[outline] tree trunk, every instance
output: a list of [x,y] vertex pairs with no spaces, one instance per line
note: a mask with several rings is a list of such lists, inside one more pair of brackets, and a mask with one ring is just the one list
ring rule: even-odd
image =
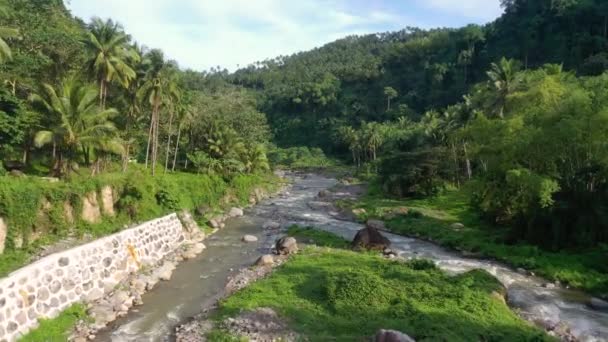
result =
[[155,118],[154,128],[152,154],[152,175],[154,176],[156,173],[156,169],[158,157],[158,152],[159,124],[159,108],[160,106],[159,99],[156,99],[155,102],[154,106]]
[[126,144],[125,155],[123,156],[123,160],[122,171],[124,173],[128,170],[128,166],[130,155],[130,143],[128,143]]
[[457,154],[455,146],[453,142],[451,145],[453,154],[455,169],[455,181],[457,185],[458,188],[460,188],[459,170]]
[[466,141],[464,144],[463,142],[463,149],[465,156],[467,172],[467,176],[469,180],[472,178],[472,169],[470,159],[469,159],[466,145]]
[[147,144],[146,154],[145,161],[145,167],[147,170],[150,154],[150,150],[153,132],[154,122],[154,108],[151,114],[150,125],[150,126]]
[[175,169],[177,160],[177,156],[179,151],[179,146],[181,135],[181,125],[179,125],[178,130],[178,132],[176,144],[173,161],[172,166],[172,172],[175,172]]
[[387,97],[387,111],[390,111],[391,103],[391,98],[389,97]]
[[172,135],[171,130],[172,130],[173,110],[171,110],[170,114],[168,132],[168,136],[166,152],[165,165],[164,173],[167,173],[169,161],[170,149]]
[[99,96],[100,106],[103,110],[104,108],[104,97],[105,81],[104,77],[101,77],[100,82],[100,87]]

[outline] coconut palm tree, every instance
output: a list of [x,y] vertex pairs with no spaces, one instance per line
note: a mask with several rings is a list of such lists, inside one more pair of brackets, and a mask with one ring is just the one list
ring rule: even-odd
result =
[[147,168],[151,160],[152,174],[154,176],[158,158],[160,113],[162,107],[170,103],[170,97],[175,95],[177,91],[176,85],[172,80],[175,73],[176,66],[172,63],[165,63],[161,52],[154,50],[147,56],[148,60],[146,63],[150,65],[148,74],[141,88],[138,93],[139,97],[147,101],[150,105],[152,110],[151,112],[150,125],[146,154],[146,166]]
[[183,128],[189,126],[193,119],[192,108],[188,106],[181,106],[178,112],[178,131],[176,140],[176,144],[173,158],[172,169],[173,173],[175,171],[179,149],[181,134]]
[[91,54],[88,65],[91,72],[99,83],[99,99],[101,107],[105,107],[107,95],[108,84],[114,81],[119,82],[122,86],[127,87],[136,77],[136,73],[129,64],[131,61],[139,59],[136,50],[129,47],[130,36],[125,33],[121,25],[109,19],[105,21],[95,17],[89,25],[89,31],[87,37],[84,42]]
[[[102,109],[97,102],[97,90],[92,86],[84,84],[72,77],[63,82],[62,86],[57,89],[48,84],[44,84],[40,93],[31,95],[30,99],[32,103],[56,120],[56,125],[50,129],[37,132],[34,140],[37,147],[53,144],[58,149],[55,160],[53,170],[58,175],[68,174],[77,168],[78,155],[81,154],[86,164],[89,164],[90,152],[122,154],[124,150],[122,143],[118,137],[116,127],[110,119],[117,115],[116,109]],[[99,165],[98,160],[92,171],[98,171]]]
[[487,72],[490,82],[490,86],[495,90],[495,101],[494,108],[496,108],[496,113],[498,117],[503,118],[506,105],[507,97],[514,91],[516,84],[516,75],[517,69],[515,60],[503,58],[497,63],[492,63],[490,71]]
[[[6,39],[15,38],[19,38],[19,31],[16,29],[8,28],[0,25],[0,64],[8,61],[12,60],[12,52],[9,46],[6,41]],[[0,0],[0,17],[5,17],[9,16],[9,6],[6,0]]]

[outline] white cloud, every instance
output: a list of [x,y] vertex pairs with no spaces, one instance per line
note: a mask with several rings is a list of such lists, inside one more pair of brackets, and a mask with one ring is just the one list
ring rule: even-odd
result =
[[[122,23],[127,31],[140,43],[149,47],[162,49],[169,58],[177,60],[181,66],[201,71],[217,65],[233,70],[239,65],[244,67],[250,63],[281,55],[287,55],[316,47],[346,35],[401,29],[406,26],[428,26],[423,18],[410,18],[394,9],[402,3],[392,3],[388,6],[380,1],[363,2],[347,0],[149,0],[65,0],[74,14],[86,20],[94,16],[105,18],[110,17]],[[489,0],[462,0],[457,3],[449,0],[410,0],[414,6],[416,1],[426,1],[423,6],[432,6],[430,9],[470,13],[477,7],[483,7]],[[462,10],[463,4],[472,10]]]
[[490,21],[500,16],[503,12],[499,0],[415,0],[422,5],[427,7],[445,12],[449,14],[455,14],[477,20]]
[[68,6],[74,14],[86,20],[93,16],[110,17],[123,24],[127,32],[143,45],[163,49],[168,57],[177,60],[182,66],[202,70],[218,65],[232,69],[239,65],[243,66],[256,61],[279,55],[286,55],[318,46],[331,41],[337,32],[348,34],[373,31],[364,29],[370,25],[385,24],[391,28],[396,27],[395,16],[379,11],[363,14],[346,11],[348,3],[344,0],[320,0],[298,1],[268,0],[177,0],[69,0]]

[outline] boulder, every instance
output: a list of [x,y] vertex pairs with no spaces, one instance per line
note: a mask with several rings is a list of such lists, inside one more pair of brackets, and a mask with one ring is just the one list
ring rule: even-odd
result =
[[208,223],[212,228],[219,229],[221,228],[221,225],[223,221],[223,218],[218,216],[211,219],[210,219]]
[[247,243],[251,243],[259,241],[257,240],[259,239],[255,236],[251,235],[245,235],[242,237],[242,241]]
[[256,261],[255,265],[258,266],[266,266],[273,265],[274,263],[274,257],[271,255],[263,255]]
[[321,198],[325,198],[330,196],[331,195],[330,191],[326,190],[322,190],[318,193],[318,197]]
[[13,177],[22,178],[27,176],[22,172],[23,171],[18,170],[11,170],[10,173],[11,176]]
[[600,311],[608,312],[608,302],[598,298],[591,298],[589,302],[589,306],[594,309]]
[[176,267],[174,263],[169,262],[165,262],[162,267],[158,269],[156,273],[159,279],[164,281],[168,281],[172,277],[172,273]]
[[244,212],[243,209],[234,207],[230,209],[228,216],[232,218],[244,216]]
[[103,328],[108,323],[116,319],[116,314],[111,306],[107,305],[96,305],[89,311],[89,315],[94,319],[94,323],[93,327],[97,329]]
[[459,230],[465,228],[465,226],[461,223],[453,223],[450,227],[455,230]]
[[359,216],[363,215],[367,213],[365,209],[361,208],[355,208],[357,209],[353,209],[352,212],[354,215]]
[[372,341],[377,342],[415,342],[415,340],[403,333],[398,331],[392,330],[387,330],[381,329],[383,330],[378,331]]
[[386,249],[390,249],[391,243],[389,239],[385,237],[379,232],[377,227],[381,226],[377,223],[383,221],[370,220],[364,229],[358,231],[352,243],[352,247],[356,249],[362,248],[372,250],[378,250],[382,251]]
[[276,250],[276,253],[280,255],[287,255],[292,254],[298,251],[298,248],[296,239],[292,237],[285,237],[278,239],[275,246]]
[[91,303],[103,298],[104,294],[103,290],[99,289],[100,288],[95,288],[89,292],[85,298],[85,301]]
[[281,228],[281,224],[279,222],[273,221],[269,221],[263,224],[263,229],[268,230],[276,230]]
[[380,220],[377,220],[371,219],[366,222],[366,227],[371,228],[377,230],[386,230],[386,227],[384,222]]

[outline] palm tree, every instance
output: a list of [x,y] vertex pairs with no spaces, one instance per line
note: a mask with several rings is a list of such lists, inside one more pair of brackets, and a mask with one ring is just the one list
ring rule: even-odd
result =
[[384,95],[386,96],[387,100],[387,111],[390,111],[391,107],[391,100],[397,97],[398,95],[398,93],[394,88],[390,87],[385,87],[384,90]]
[[179,147],[181,136],[181,134],[183,127],[188,126],[191,122],[193,118],[192,112],[190,106],[180,106],[178,113],[177,111],[178,117],[177,119],[178,123],[178,131],[176,140],[176,144],[173,158],[172,169],[173,173],[175,170],[176,164],[179,151]]
[[516,74],[517,70],[515,61],[511,59],[507,59],[503,57],[498,63],[491,63],[491,69],[487,73],[490,80],[490,85],[495,91],[495,99],[494,106],[498,117],[503,118],[508,96],[512,93],[516,85]]
[[136,78],[136,73],[128,63],[139,58],[136,51],[128,46],[130,38],[124,31],[121,25],[114,22],[110,19],[104,22],[99,18],[94,18],[89,26],[89,31],[87,37],[84,42],[86,46],[91,53],[91,57],[88,63],[91,71],[99,83],[99,99],[101,107],[104,108],[106,103],[108,84],[114,81],[118,81],[122,86],[127,87],[131,81]]
[[[67,174],[76,169],[78,153],[82,153],[85,163],[89,164],[90,155],[93,149],[98,153],[110,153],[123,154],[124,150],[121,142],[117,135],[117,130],[114,123],[109,120],[118,114],[115,109],[102,109],[96,101],[97,91],[93,86],[85,85],[74,78],[68,78],[59,89],[55,89],[50,85],[44,84],[40,94],[33,94],[30,98],[31,102],[57,121],[53,129],[38,131],[34,140],[37,147],[41,147],[50,144],[57,146],[58,150],[53,169],[57,175]],[[97,160],[92,172],[98,171],[99,165]]]
[[175,73],[175,66],[170,63],[168,64],[164,62],[164,58],[162,52],[158,50],[153,50],[146,56],[147,60],[146,62],[150,67],[146,79],[138,93],[139,97],[147,100],[152,109],[146,154],[146,169],[151,159],[152,175],[155,175],[155,170],[157,163],[159,142],[158,144],[159,133],[160,111],[162,106],[169,104],[169,97],[176,93],[176,87],[172,81],[172,78]]
[[[6,39],[15,38],[19,38],[19,31],[16,29],[8,28],[0,25],[0,64],[12,60],[12,52],[9,46],[6,41]],[[9,6],[6,0],[0,0],[0,17],[9,17]]]
[[173,121],[175,113],[181,110],[182,102],[182,95],[178,85],[176,77],[177,75],[176,68],[171,68],[171,71],[168,76],[167,85],[167,97],[166,99],[169,110],[169,121],[168,126],[166,151],[165,160],[165,166],[164,173],[167,173],[168,169],[171,144],[172,139],[172,135]]

